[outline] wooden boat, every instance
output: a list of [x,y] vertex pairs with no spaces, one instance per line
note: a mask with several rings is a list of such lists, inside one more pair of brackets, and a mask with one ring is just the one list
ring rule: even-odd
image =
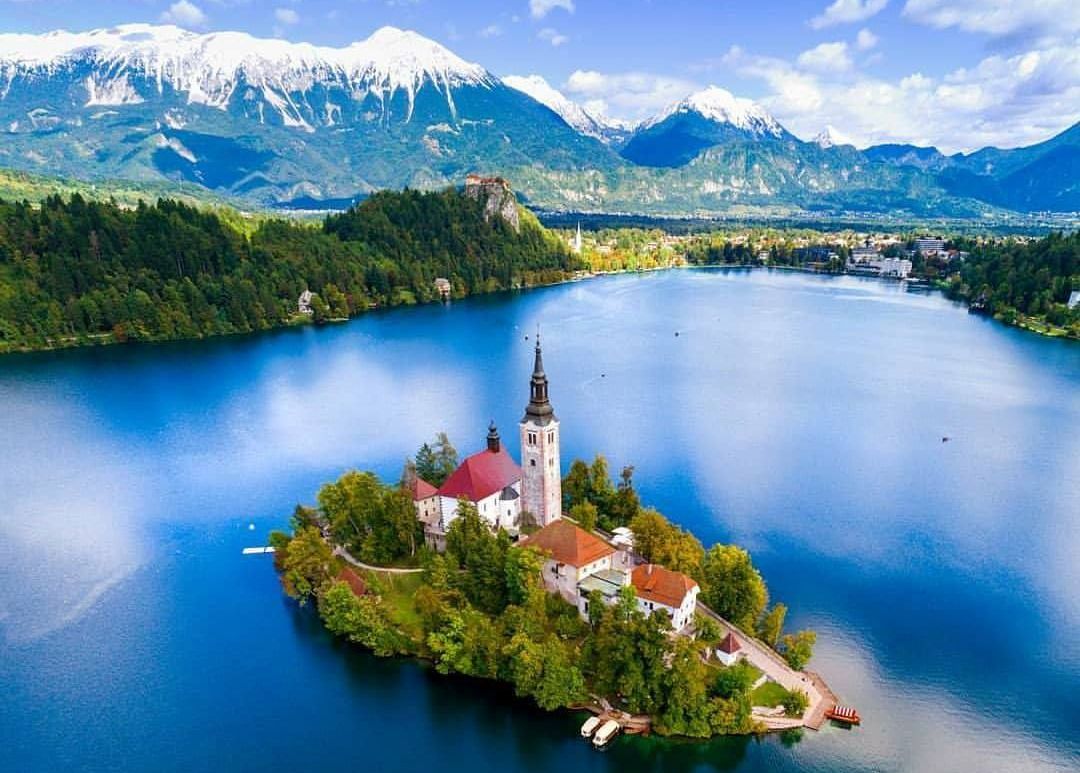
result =
[[582,726],[580,732],[582,738],[588,739],[593,735],[601,723],[600,717],[593,716],[588,718]]
[[829,719],[850,725],[860,725],[861,719],[856,710],[850,707],[838,705],[826,712],[825,717]]
[[596,731],[592,740],[594,747],[598,748],[602,748],[608,744],[618,733],[620,729],[619,723],[614,720],[609,719],[600,726]]

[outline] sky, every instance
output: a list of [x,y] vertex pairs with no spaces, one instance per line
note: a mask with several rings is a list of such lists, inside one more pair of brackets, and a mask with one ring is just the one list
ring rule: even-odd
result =
[[413,29],[500,76],[537,74],[594,113],[632,121],[646,118],[697,89],[713,84],[760,102],[793,133],[808,140],[828,125],[860,146],[893,141],[937,146],[945,152],[970,151],[984,146],[1015,147],[1042,141],[1080,121],[1080,0],[617,0],[128,0],[0,0],[0,32],[43,32],[55,29],[82,30],[136,21],[169,22],[197,31],[242,30],[255,35],[338,46],[362,39],[384,24]]

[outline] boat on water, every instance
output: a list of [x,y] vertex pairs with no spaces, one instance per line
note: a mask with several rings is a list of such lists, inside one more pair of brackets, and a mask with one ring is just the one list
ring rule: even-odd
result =
[[588,739],[593,735],[601,723],[600,717],[590,716],[582,726],[580,732],[582,738]]
[[620,729],[619,723],[614,720],[609,719],[602,724],[595,732],[592,739],[593,746],[599,749],[606,746],[618,733]]
[[856,710],[850,707],[838,705],[826,712],[825,718],[849,725],[860,725],[861,719]]

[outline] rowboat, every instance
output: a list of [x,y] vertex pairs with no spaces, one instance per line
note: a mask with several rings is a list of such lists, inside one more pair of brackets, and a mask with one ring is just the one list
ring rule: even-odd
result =
[[844,723],[850,725],[860,725],[861,719],[856,710],[850,707],[838,705],[826,712],[825,717],[829,719]]
[[588,718],[582,726],[580,731],[581,737],[586,739],[590,738],[600,725],[601,721],[598,717],[593,716]]
[[614,720],[609,719],[600,726],[593,737],[592,742],[595,748],[601,748],[605,746],[613,739],[620,729],[619,723]]

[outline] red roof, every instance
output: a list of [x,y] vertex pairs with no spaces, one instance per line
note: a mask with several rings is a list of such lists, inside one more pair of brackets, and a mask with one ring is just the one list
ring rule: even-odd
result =
[[739,651],[741,647],[737,640],[729,630],[727,635],[720,643],[717,648],[721,651],[727,654],[733,654]]
[[471,502],[477,502],[513,484],[521,479],[521,469],[505,449],[501,448],[496,452],[485,450],[468,457],[450,476],[438,490],[438,495],[456,498],[464,497]]
[[338,579],[347,583],[356,596],[364,596],[367,592],[366,582],[352,569],[344,566],[338,576]]
[[550,554],[552,559],[559,563],[581,568],[616,551],[610,545],[568,520],[557,519],[526,539],[522,544],[537,548]]
[[418,501],[435,496],[438,492],[437,488],[423,479],[417,476],[412,479],[410,487],[414,501]]
[[669,570],[661,566],[653,564],[646,564],[635,567],[631,579],[638,597],[674,608],[680,607],[687,593],[697,586],[697,582],[683,574]]

